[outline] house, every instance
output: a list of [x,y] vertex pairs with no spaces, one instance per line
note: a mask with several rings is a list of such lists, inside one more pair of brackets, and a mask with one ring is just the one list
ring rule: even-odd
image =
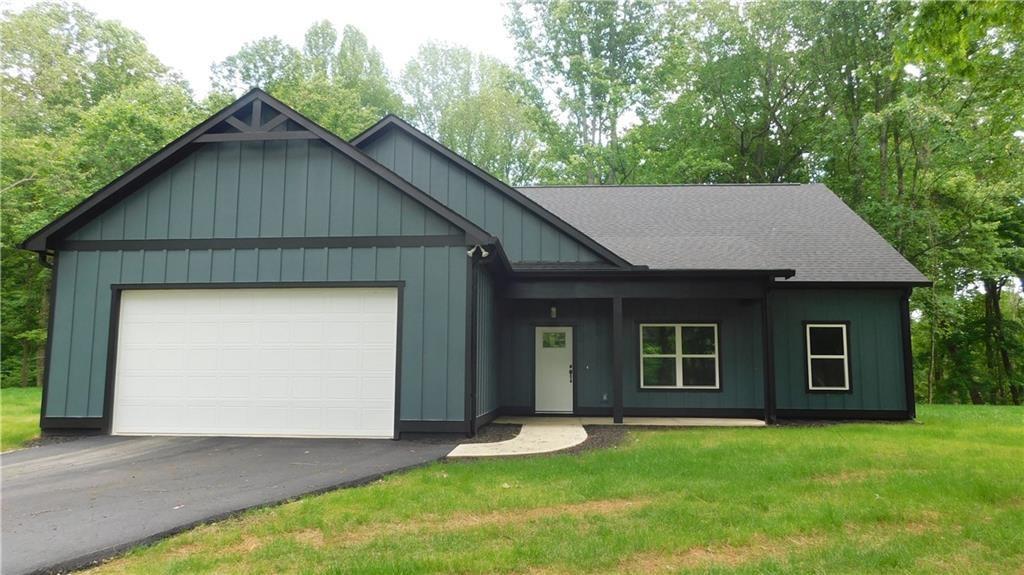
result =
[[908,302],[911,289],[929,281],[822,184],[511,188],[394,116],[387,117],[348,143],[259,90],[253,90],[49,224],[21,244],[55,269],[41,425],[46,430],[89,430],[109,433],[391,437],[408,432],[473,432],[498,414],[548,413],[622,417],[651,415],[825,419],[909,419],[914,417]]

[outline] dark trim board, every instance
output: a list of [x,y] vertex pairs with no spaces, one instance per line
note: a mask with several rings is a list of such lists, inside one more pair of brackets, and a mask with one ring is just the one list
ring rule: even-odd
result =
[[399,427],[401,403],[401,349],[403,318],[404,281],[322,281],[318,282],[202,283],[169,283],[111,284],[111,304],[107,353],[103,415],[98,421],[103,433],[108,434],[112,433],[112,414],[114,402],[121,295],[126,290],[224,289],[346,288],[372,287],[393,288],[397,289],[397,328],[395,380],[395,424],[392,439],[398,439],[400,431]]
[[466,427],[464,419],[455,421],[399,421],[398,426],[398,434],[407,433],[465,433]]
[[47,326],[43,372],[39,424],[41,429],[47,429],[46,422],[48,418],[45,415],[46,411],[49,383],[49,378],[51,369],[55,311],[56,306],[57,278],[59,263],[59,256],[54,252],[51,274],[48,298],[49,304],[49,311],[47,321]]
[[772,320],[770,296],[771,290],[771,283],[766,281],[764,294],[761,299],[762,339],[762,348],[764,379],[763,401],[764,405],[764,418],[767,424],[774,424],[776,420],[776,386],[774,360],[775,353],[773,335],[774,326]]
[[877,421],[897,421],[914,419],[908,410],[850,410],[836,409],[828,410],[800,409],[778,409],[776,413],[779,420],[819,420],[842,421],[848,420]]
[[[706,417],[754,419],[763,420],[763,410],[759,408],[683,408],[661,407],[624,407],[622,411],[624,417]],[[613,417],[613,407],[577,407],[573,414],[537,414],[529,406],[505,406],[498,409],[501,416],[577,417]]]
[[57,249],[71,251],[167,250],[253,249],[325,248],[402,247],[447,247],[469,245],[465,235],[429,235],[425,236],[361,236],[339,237],[291,237],[235,238],[161,239],[115,240],[66,240],[58,243]]
[[901,297],[900,304],[900,312],[902,344],[902,354],[904,366],[904,372],[906,399],[906,406],[910,419],[916,419],[916,407],[915,384],[913,369],[913,359],[911,335],[909,299],[911,295],[911,289],[906,289]]
[[683,417],[706,418],[738,418],[763,420],[763,409],[759,408],[669,408],[647,407],[624,407],[623,414],[627,417]]
[[66,433],[92,433],[103,432],[105,428],[105,423],[103,418],[89,417],[44,417],[40,418],[40,428],[44,431],[60,430]]
[[888,290],[895,289],[904,289],[916,287],[929,287],[933,285],[932,281],[909,282],[838,282],[816,281],[801,281],[797,280],[781,281],[776,280],[772,282],[772,287],[782,289],[884,289]]

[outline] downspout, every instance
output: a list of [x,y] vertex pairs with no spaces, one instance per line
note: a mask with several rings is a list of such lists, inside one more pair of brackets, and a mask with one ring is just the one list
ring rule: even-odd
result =
[[467,437],[474,437],[476,432],[477,394],[477,351],[478,321],[478,304],[477,300],[478,284],[477,272],[479,263],[485,252],[482,246],[477,245],[469,250],[467,254],[471,260],[468,269],[468,280],[469,288],[467,292],[469,317],[468,318],[467,341],[467,372],[466,431]]

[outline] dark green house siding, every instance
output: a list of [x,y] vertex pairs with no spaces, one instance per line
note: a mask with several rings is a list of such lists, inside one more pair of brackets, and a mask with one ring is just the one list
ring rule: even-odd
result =
[[[464,247],[401,247],[121,250],[59,251],[57,262],[55,307],[45,417],[102,417],[112,284],[236,283],[240,282],[403,281],[400,415],[403,420],[462,421],[465,414],[467,259]],[[462,233],[425,207],[318,141],[207,144],[75,232],[72,240],[173,239],[334,236],[447,235]]]
[[476,348],[476,416],[478,417],[492,413],[499,408],[499,378],[500,374],[499,359],[499,310],[500,302],[498,298],[496,281],[486,265],[478,265],[476,269],[477,279],[477,305]]
[[459,233],[450,223],[322,142],[311,140],[207,144],[69,236],[71,240],[251,238],[398,235],[441,235]]
[[[901,411],[907,409],[901,329],[900,291],[867,289],[847,290],[817,290],[779,289],[771,294],[771,307],[773,316],[777,407],[781,410],[870,410]],[[806,357],[803,321],[823,322],[834,321],[848,321],[851,374],[851,390],[847,392],[807,392]]]
[[[761,306],[758,300],[627,300],[623,305],[624,343],[623,404],[625,408],[742,409],[762,409],[764,393],[763,361],[761,327]],[[719,332],[720,390],[640,390],[640,360],[639,327],[640,323],[717,323]]]
[[499,238],[508,257],[513,262],[602,262],[602,258],[574,239],[543,220],[507,196],[406,134],[392,129],[366,144],[364,151],[379,162],[409,181],[451,209]]
[[501,334],[502,376],[500,381],[502,406],[518,412],[532,412],[534,406],[535,382],[535,328],[540,325],[571,325],[574,329],[574,347],[575,359],[574,380],[577,408],[610,408],[612,384],[611,371],[611,337],[610,304],[605,300],[561,300],[556,302],[558,319],[550,319],[550,302],[534,300],[508,300],[504,311]]

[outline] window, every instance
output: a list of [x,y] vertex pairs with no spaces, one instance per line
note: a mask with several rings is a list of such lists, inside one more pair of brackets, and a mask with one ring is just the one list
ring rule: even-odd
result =
[[641,389],[719,389],[718,344],[718,324],[640,324],[641,347],[640,352],[641,371],[640,375]]
[[846,391],[850,390],[848,339],[847,324],[806,323],[805,328],[807,356],[808,389],[812,391]]
[[566,348],[566,332],[544,332],[542,336],[542,348]]

